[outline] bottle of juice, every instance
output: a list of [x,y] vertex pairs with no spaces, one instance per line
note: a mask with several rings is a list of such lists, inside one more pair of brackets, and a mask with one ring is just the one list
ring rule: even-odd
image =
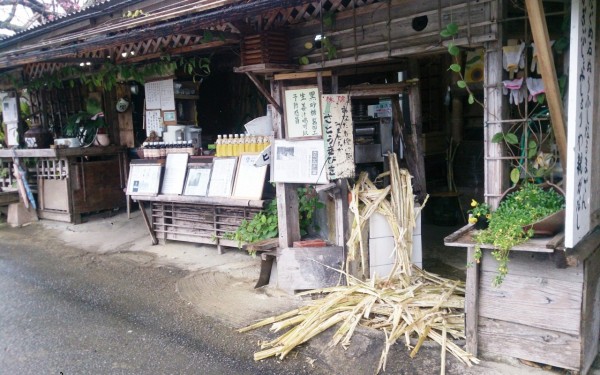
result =
[[222,150],[222,136],[220,135],[219,134],[215,143],[216,150],[215,155],[216,156],[218,157],[221,156]]

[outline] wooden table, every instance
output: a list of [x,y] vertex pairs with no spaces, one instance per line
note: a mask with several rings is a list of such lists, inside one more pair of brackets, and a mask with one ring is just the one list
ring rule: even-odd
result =
[[510,356],[587,373],[598,351],[598,340],[600,329],[600,286],[599,282],[600,268],[600,229],[596,229],[573,250],[565,249],[561,246],[562,235],[548,238],[535,238],[512,249],[506,278],[499,287],[492,287],[492,281],[497,274],[497,263],[491,254],[491,246],[481,246],[482,258],[479,264],[473,261],[476,247],[472,225],[467,225],[443,239],[446,246],[463,247],[467,249],[468,262],[473,262],[467,269],[466,297],[465,301],[467,350],[473,354],[490,353]]
[[77,223],[81,222],[81,214],[117,208],[125,206],[125,194],[123,190],[126,184],[127,166],[126,148],[122,146],[107,146],[104,147],[66,148],[0,150],[0,159],[11,160],[15,157],[36,159],[38,214],[40,218]]

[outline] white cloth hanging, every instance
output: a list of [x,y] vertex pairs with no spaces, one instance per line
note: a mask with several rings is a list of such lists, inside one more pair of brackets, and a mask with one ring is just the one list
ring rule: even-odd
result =
[[523,69],[525,66],[524,56],[525,42],[517,45],[505,46],[503,48],[503,68],[509,72],[509,78],[513,79],[515,74],[519,69]]
[[545,89],[543,80],[540,78],[534,78],[528,77],[526,80],[526,84],[529,91],[529,95],[528,100],[531,101],[537,101],[537,96],[541,94],[545,93]]
[[503,85],[503,91],[504,95],[509,95],[509,103],[517,105],[523,102],[526,94],[525,89],[523,85],[523,77],[517,79],[509,80],[502,81]]
[[[537,50],[534,43],[531,43],[532,51],[532,60],[530,66],[530,71],[532,72],[536,71],[540,75],[538,63],[538,59]],[[550,44],[550,48],[552,47],[555,41],[551,39]]]

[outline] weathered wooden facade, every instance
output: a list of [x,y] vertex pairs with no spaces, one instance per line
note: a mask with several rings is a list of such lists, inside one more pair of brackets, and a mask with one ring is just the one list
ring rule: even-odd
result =
[[[515,122],[527,122],[531,114],[526,103],[524,115],[510,104],[501,83],[509,77],[503,63],[503,47],[513,40],[536,43],[546,86],[552,88],[548,75],[566,73],[577,58],[569,60],[568,50],[551,61],[552,51],[540,47],[564,36],[563,21],[570,20],[571,6],[564,2],[485,0],[481,1],[351,0],[258,0],[254,1],[218,0],[171,2],[149,0],[109,1],[0,41],[0,88],[9,90],[52,75],[69,66],[89,63],[90,74],[101,69],[104,61],[114,65],[149,64],[167,56],[213,56],[213,62],[253,84],[272,107],[276,137],[285,138],[283,93],[289,86],[316,85],[322,93],[348,92],[354,100],[393,99],[393,142],[396,153],[402,149],[405,162],[415,177],[416,192],[422,196],[437,189],[445,190],[447,170],[468,175],[461,187],[474,194],[472,174],[481,174],[481,195],[494,206],[509,184],[508,165],[512,159],[502,145],[491,141],[496,133],[507,131]],[[561,345],[554,346],[553,352],[527,358],[586,372],[597,351],[599,310],[595,290],[599,276],[592,270],[597,261],[597,247],[581,251],[576,243],[571,247],[555,244],[552,257],[571,259],[568,271],[553,269],[551,274],[569,278],[578,294],[567,319],[583,314],[586,322],[557,329],[559,339],[568,340],[579,357],[570,361],[561,359]],[[497,307],[496,292],[478,289],[487,282],[492,268],[486,263],[481,276],[477,269],[469,269],[472,296],[481,295],[483,320],[470,319],[469,335],[484,332],[479,350],[517,356],[528,348],[507,349],[492,342],[508,326],[534,331],[529,338],[540,347],[548,328],[539,322],[504,320],[506,306]],[[589,151],[587,190],[582,199],[590,233],[599,225],[600,195],[600,110],[595,104],[584,143]],[[46,126],[79,109],[81,102],[76,99],[88,94],[85,85],[47,90],[41,85],[33,93],[39,123]],[[483,79],[469,84],[483,108],[467,104],[468,96],[447,68],[453,62],[447,52],[450,42],[464,49],[461,57],[466,64],[470,52],[483,51]],[[278,183],[277,190],[280,224],[280,247],[285,248],[300,238],[295,185]],[[328,239],[343,247],[348,234],[346,184],[342,179],[328,190],[333,198]],[[118,113],[111,107],[106,114],[112,137],[124,146],[137,147],[132,113]],[[548,89],[547,96],[553,120],[559,117],[564,136],[558,135],[559,153],[565,152],[568,127],[576,126],[566,108],[576,94],[570,91],[563,101],[555,90]],[[593,56],[586,69],[593,85],[589,94],[599,100],[600,39],[591,36]],[[128,82],[117,82],[111,89],[102,91],[105,103],[130,94]],[[446,162],[448,137],[461,144],[455,166]],[[450,22],[458,25],[458,33],[452,40],[439,35]],[[562,165],[566,170],[581,169],[581,160],[568,160]],[[595,17],[590,36],[599,34],[598,10],[587,12]],[[479,305],[473,303],[466,315],[480,315]],[[142,10],[144,15],[134,18],[125,16],[127,11]],[[581,6],[594,8],[594,1],[573,1]],[[71,98],[68,105],[55,104],[60,96]],[[527,47],[526,71],[533,55]],[[519,253],[513,263],[528,257],[527,253]],[[539,273],[554,265],[545,261]],[[538,276],[532,275],[526,281],[534,283]],[[234,127],[226,123],[223,133]],[[594,336],[585,336],[590,326]],[[477,168],[466,167],[475,160]]]

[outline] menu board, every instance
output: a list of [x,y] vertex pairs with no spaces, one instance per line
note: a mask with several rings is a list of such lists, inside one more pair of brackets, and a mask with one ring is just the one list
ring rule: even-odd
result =
[[318,137],[322,137],[320,98],[318,87],[304,87],[306,88],[289,89],[285,91],[286,134],[286,138]]

